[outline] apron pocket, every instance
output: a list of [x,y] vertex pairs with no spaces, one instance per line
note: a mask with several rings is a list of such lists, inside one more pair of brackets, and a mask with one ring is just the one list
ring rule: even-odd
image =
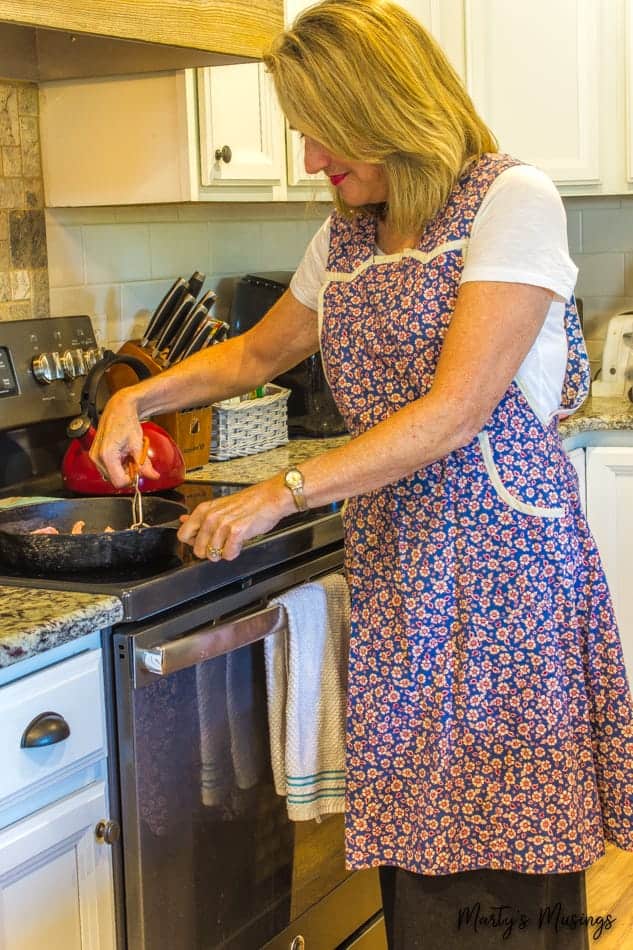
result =
[[545,507],[524,502],[513,496],[503,483],[493,457],[488,432],[483,431],[478,434],[479,444],[486,470],[492,485],[499,498],[510,507],[526,515],[553,519],[562,517],[565,513],[564,507]]

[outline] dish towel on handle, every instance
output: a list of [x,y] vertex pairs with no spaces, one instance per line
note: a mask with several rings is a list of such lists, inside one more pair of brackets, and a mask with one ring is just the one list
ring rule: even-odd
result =
[[344,576],[332,574],[291,590],[272,601],[285,607],[287,621],[285,628],[267,638],[264,644],[269,725],[273,775],[277,794],[287,796],[288,815],[291,820],[319,819],[322,815],[345,811],[345,736],[347,669],[350,617],[349,591]]

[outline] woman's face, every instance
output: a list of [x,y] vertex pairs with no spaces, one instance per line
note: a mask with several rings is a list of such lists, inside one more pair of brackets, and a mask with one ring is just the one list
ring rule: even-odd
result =
[[315,140],[305,136],[304,141],[305,168],[310,175],[323,171],[328,177],[331,183],[338,191],[341,197],[349,207],[359,207],[363,205],[383,203],[387,200],[387,182],[384,166],[362,162],[350,161],[336,156]]

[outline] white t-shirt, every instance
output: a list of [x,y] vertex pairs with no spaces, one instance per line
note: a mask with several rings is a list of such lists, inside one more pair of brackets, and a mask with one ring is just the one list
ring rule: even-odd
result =
[[[532,166],[518,165],[501,172],[488,190],[473,221],[469,244],[464,250],[465,260],[461,281],[493,281],[523,283],[546,288],[556,294],[537,338],[518,371],[516,379],[536,412],[544,422],[549,422],[559,407],[567,357],[567,342],[564,327],[564,305],[572,294],[578,271],[568,252],[565,209],[553,183],[545,173]],[[325,281],[329,245],[330,223],[329,217],[313,238],[289,286],[298,301],[317,311],[319,290]]]

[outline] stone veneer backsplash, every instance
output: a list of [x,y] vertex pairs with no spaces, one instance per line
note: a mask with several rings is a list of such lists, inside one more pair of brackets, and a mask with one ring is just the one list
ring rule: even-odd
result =
[[40,152],[38,109],[38,90],[35,84],[0,80],[0,319],[18,319],[49,315],[50,310],[45,223]]

